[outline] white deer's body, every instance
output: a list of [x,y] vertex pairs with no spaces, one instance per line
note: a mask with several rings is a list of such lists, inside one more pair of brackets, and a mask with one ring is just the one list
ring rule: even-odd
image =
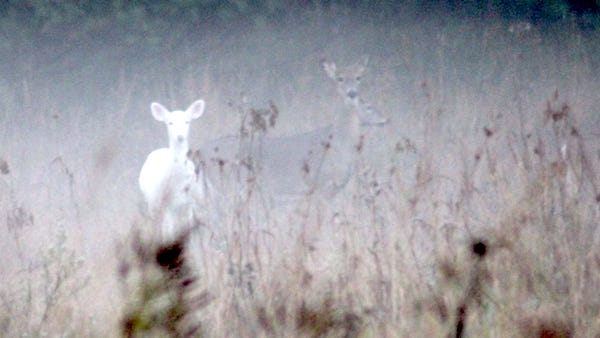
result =
[[203,199],[204,195],[202,180],[193,163],[187,156],[189,150],[188,141],[189,128],[191,120],[198,118],[203,114],[205,104],[203,100],[197,100],[185,111],[176,110],[171,112],[158,103],[152,103],[151,110],[153,115],[156,120],[163,122],[167,125],[169,140],[169,147],[155,150],[149,154],[140,172],[139,179],[139,185],[147,203],[149,215],[161,225],[161,233],[164,240],[172,238],[176,233],[177,225],[189,225],[192,220],[194,206]]

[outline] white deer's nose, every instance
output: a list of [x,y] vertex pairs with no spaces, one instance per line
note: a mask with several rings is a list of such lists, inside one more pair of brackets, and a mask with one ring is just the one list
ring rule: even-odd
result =
[[182,135],[178,135],[177,137],[177,141],[181,143],[182,142],[184,141],[184,136]]

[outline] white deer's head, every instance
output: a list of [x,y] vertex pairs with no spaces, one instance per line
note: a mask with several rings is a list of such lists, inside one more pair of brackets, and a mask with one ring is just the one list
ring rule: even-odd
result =
[[171,149],[180,149],[187,152],[188,148],[188,139],[190,124],[191,120],[199,118],[204,113],[205,103],[203,100],[198,100],[191,104],[189,108],[184,111],[178,110],[170,111],[160,104],[155,102],[151,104],[151,109],[153,117],[157,120],[165,123],[168,129],[169,143]]

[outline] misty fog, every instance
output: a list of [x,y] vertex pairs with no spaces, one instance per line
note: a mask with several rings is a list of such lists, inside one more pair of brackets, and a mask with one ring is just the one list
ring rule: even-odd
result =
[[[192,151],[238,134],[248,111],[277,107],[277,123],[265,133],[277,143],[332,125],[338,113],[349,109],[322,67],[322,61],[333,61],[341,68],[367,61],[360,85],[360,98],[380,112],[390,121],[383,126],[361,126],[364,145],[357,161],[382,192],[371,195],[374,202],[344,209],[332,218],[331,226],[345,215],[358,228],[355,241],[393,247],[392,239],[413,238],[415,261],[431,267],[445,247],[429,233],[456,226],[456,246],[495,227],[520,204],[520,197],[532,194],[528,182],[542,180],[535,163],[560,161],[562,147],[571,160],[586,159],[573,165],[575,185],[563,187],[561,196],[577,196],[577,209],[584,225],[581,245],[597,249],[597,237],[600,149],[600,39],[597,29],[584,30],[572,22],[527,24],[493,15],[478,17],[412,2],[396,12],[335,4],[294,7],[275,19],[238,20],[225,24],[199,24],[184,31],[145,27],[142,19],[131,18],[132,42],[115,22],[114,27],[81,39],[89,32],[77,26],[44,33],[44,39],[24,44],[23,53],[2,61],[0,108],[0,162],[5,166],[0,177],[0,246],[3,254],[0,323],[8,335],[71,332],[71,336],[115,336],[119,330],[119,319],[129,290],[119,281],[118,270],[134,230],[155,226],[147,219],[137,181],[140,169],[150,151],[169,145],[165,125],[153,119],[149,104],[159,102],[169,109],[184,109],[200,97],[206,101],[205,114],[191,124],[189,143]],[[281,255],[290,255],[300,235],[294,222],[249,217],[246,240],[269,252],[259,273],[285,276],[275,252],[264,247],[281,248]],[[235,216],[227,203],[218,210],[203,210],[208,225],[205,242],[212,257],[236,257],[222,247],[230,248]],[[351,257],[332,244],[334,254],[314,254],[307,248],[305,259],[316,266],[312,276],[341,264],[337,257]],[[346,228],[326,229],[328,221],[308,232],[317,252],[329,252],[319,236],[332,236]],[[207,267],[199,276],[208,285],[228,285],[219,269]],[[554,126],[567,104],[571,133]],[[235,336],[234,331],[220,331],[210,323],[207,335]],[[393,318],[382,315],[365,315],[365,321],[391,322]],[[368,208],[387,211],[376,218],[363,213]],[[368,251],[355,250],[363,261],[372,258]],[[395,287],[411,294],[411,281]],[[215,318],[227,312],[215,306]],[[267,215],[278,205],[266,204]],[[211,244],[211,230],[220,242]],[[285,148],[280,165],[287,164]],[[215,290],[215,304],[223,302]],[[559,202],[548,196],[547,205]],[[329,199],[320,200],[326,209]]]

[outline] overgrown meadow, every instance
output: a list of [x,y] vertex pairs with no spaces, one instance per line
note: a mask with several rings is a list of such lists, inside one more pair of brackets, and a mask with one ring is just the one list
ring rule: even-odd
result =
[[[91,38],[68,48],[51,41],[3,63],[6,76],[0,80],[0,225],[1,234],[0,331],[7,337],[203,336],[208,337],[594,337],[600,335],[600,69],[600,37],[597,29],[584,29],[570,21],[546,25],[523,24],[492,16],[481,20],[436,10],[421,11],[409,6],[395,17],[340,6],[314,7],[288,12],[285,20],[266,20],[212,28],[204,25],[185,37],[166,34],[145,44],[127,44],[127,39]],[[152,118],[149,105],[156,100],[171,109],[184,109],[198,97],[207,101],[206,113],[192,124],[190,143],[192,150],[225,135],[239,135],[252,112],[277,110],[277,121],[264,132],[281,138],[328,125],[345,105],[319,64],[325,59],[348,65],[369,59],[360,95],[391,120],[384,126],[363,128],[364,143],[355,149],[357,168],[343,193],[332,200],[312,193],[284,205],[273,204],[259,182],[238,179],[230,171],[212,185],[228,190],[224,204],[208,199],[198,216],[194,236],[200,234],[199,244],[191,250],[183,234],[181,241],[159,245],[156,225],[147,216],[136,178],[148,152],[167,145],[166,127]],[[75,27],[56,36],[84,34]],[[208,157],[206,166],[220,165]]]

